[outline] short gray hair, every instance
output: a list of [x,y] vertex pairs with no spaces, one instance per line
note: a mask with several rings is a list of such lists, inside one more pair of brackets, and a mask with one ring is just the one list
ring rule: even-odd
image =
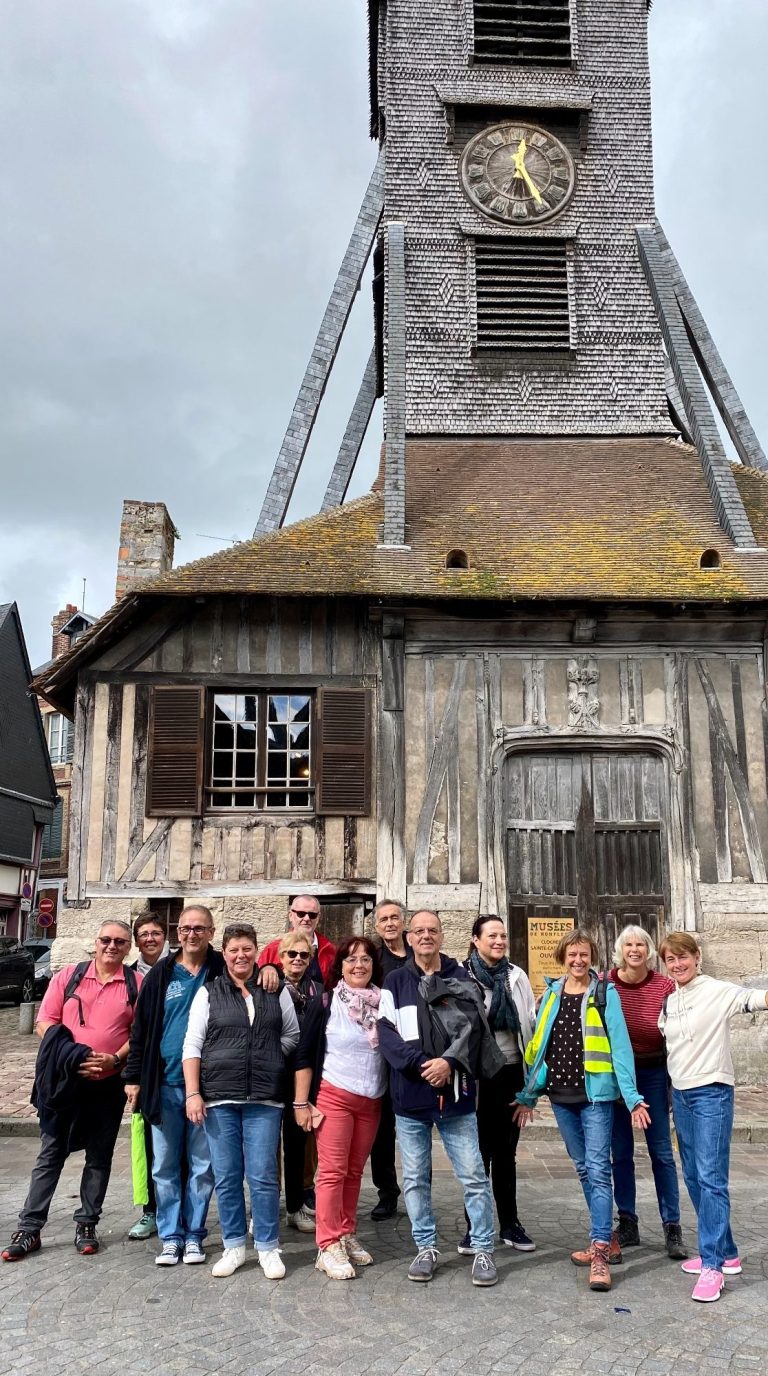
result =
[[650,967],[655,967],[657,959],[657,953],[655,945],[649,933],[638,925],[631,924],[624,927],[617,937],[613,952],[613,963],[616,969],[623,969],[625,965],[623,953],[624,944],[629,939],[641,940],[645,943],[648,953],[647,962]]
[[373,910],[373,920],[376,921],[382,908],[387,907],[394,906],[398,908],[402,919],[405,920],[406,915],[404,905],[398,900],[385,897],[378,901]]
[[104,919],[100,924],[96,935],[100,935],[104,928],[108,925],[115,925],[121,927],[127,934],[129,938],[132,938],[132,928],[129,923],[121,919]]

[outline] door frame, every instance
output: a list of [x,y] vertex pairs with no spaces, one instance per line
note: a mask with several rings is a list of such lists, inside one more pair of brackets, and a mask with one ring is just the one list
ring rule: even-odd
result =
[[485,911],[506,921],[507,907],[506,840],[506,762],[511,755],[520,753],[599,752],[631,753],[644,752],[657,754],[662,758],[666,812],[667,869],[670,901],[669,928],[697,931],[698,898],[693,865],[694,846],[688,793],[687,757],[677,742],[665,732],[644,726],[624,731],[577,731],[567,728],[533,730],[529,727],[501,729],[491,752],[490,768],[488,844],[484,889]]

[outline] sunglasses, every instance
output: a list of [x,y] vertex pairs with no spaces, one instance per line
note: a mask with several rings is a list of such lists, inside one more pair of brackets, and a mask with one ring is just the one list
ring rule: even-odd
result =
[[291,913],[301,919],[310,919],[314,921],[319,919],[320,913],[315,911],[298,910],[291,908]]
[[118,948],[122,948],[127,947],[131,944],[129,939],[107,938],[100,936],[96,939],[102,946],[107,947],[112,945]]
[[304,962],[309,962],[311,958],[310,954],[304,951],[288,950],[282,953],[292,960],[298,959]]

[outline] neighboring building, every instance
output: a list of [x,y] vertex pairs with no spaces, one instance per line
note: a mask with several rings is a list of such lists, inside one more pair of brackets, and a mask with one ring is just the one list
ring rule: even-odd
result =
[[[257,538],[146,582],[146,558],[170,568],[167,511],[151,506],[152,539],[122,538],[121,600],[36,686],[76,723],[69,885],[68,933],[79,940],[99,918],[161,904],[171,916],[194,895],[225,917],[251,917],[265,940],[281,928],[287,896],[309,890],[331,905],[328,926],[357,924],[378,893],[440,910],[451,949],[464,952],[471,919],[483,910],[508,920],[513,958],[528,966],[536,956],[535,919],[580,920],[594,931],[606,960],[618,927],[639,920],[656,935],[675,925],[701,931],[708,969],[742,978],[768,971],[768,731],[765,712],[768,591],[768,480],[766,460],[654,214],[646,5],[573,0],[428,3],[424,0],[370,0],[372,125],[382,150],[264,501]],[[375,255],[376,341],[321,515],[279,530],[358,280],[371,247]],[[339,507],[377,390],[386,394],[386,435],[379,478],[369,496]],[[742,464],[728,463],[705,388],[723,415]],[[749,1036],[740,1041],[741,1073],[752,1074]]]
[[28,688],[31,672],[17,606],[13,603],[0,606],[0,936],[27,937],[27,916],[32,910],[35,902],[43,834],[56,809],[57,795],[37,701]]
[[[39,699],[43,725],[60,803],[43,832],[38,893],[37,897],[53,904],[52,920],[45,929],[45,934],[56,937],[58,916],[66,896],[69,835],[69,812],[74,741],[74,725],[65,714],[55,711],[43,699]],[[53,662],[67,652],[95,622],[95,617],[79,609],[73,604],[69,604],[52,618],[52,659],[34,671],[36,676],[48,670]],[[36,926],[28,934],[39,934]]]

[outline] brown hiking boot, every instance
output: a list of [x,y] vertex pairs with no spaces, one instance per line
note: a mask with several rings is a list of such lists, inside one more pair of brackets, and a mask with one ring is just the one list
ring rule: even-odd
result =
[[[613,1232],[609,1246],[608,1257],[609,1264],[614,1265],[622,1264],[623,1258],[616,1231]],[[576,1251],[571,1254],[571,1261],[578,1266],[591,1266],[593,1255],[593,1244],[584,1250]]]
[[609,1244],[596,1242],[592,1248],[593,1252],[589,1275],[589,1289],[597,1291],[606,1291],[610,1290],[612,1283],[608,1262],[609,1258]]

